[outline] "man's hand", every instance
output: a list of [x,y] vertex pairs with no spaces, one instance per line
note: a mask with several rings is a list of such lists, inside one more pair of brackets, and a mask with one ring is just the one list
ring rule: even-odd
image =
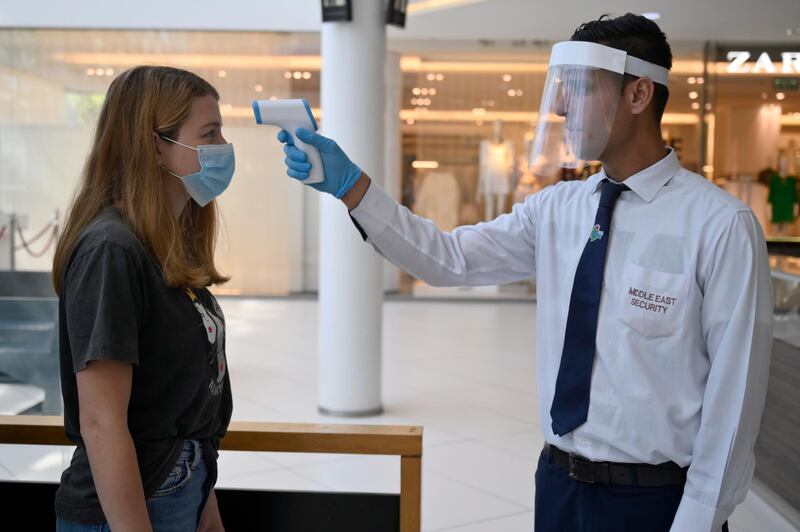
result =
[[[351,161],[339,146],[332,140],[305,129],[298,129],[295,133],[301,141],[319,150],[324,170],[325,178],[324,182],[308,185],[315,189],[330,194],[341,200],[356,184],[361,177],[362,173],[361,169]],[[311,168],[307,155],[295,146],[292,137],[284,129],[278,135],[278,140],[285,144],[284,149],[286,156],[287,174],[291,177],[300,181],[308,179]]]

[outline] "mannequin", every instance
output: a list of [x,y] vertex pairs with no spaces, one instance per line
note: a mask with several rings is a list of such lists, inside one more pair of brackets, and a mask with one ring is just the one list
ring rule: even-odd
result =
[[729,180],[722,185],[722,188],[732,195],[751,207],[754,214],[765,232],[767,232],[769,219],[768,212],[768,187],[760,182],[754,182],[751,176],[746,175],[742,175],[735,179]]
[[782,236],[786,234],[787,230],[794,221],[797,215],[798,207],[796,184],[796,177],[788,175],[788,168],[789,162],[786,154],[782,152],[779,162],[779,172],[773,178],[770,184],[769,191],[769,202],[771,206],[771,222],[776,225],[778,234]]
[[532,152],[534,136],[534,131],[532,130],[525,134],[524,141],[524,153],[517,158],[517,166],[519,177],[514,193],[513,202],[518,203],[524,201],[527,196],[537,193],[545,187],[544,179],[534,173],[531,167],[529,157]]
[[503,139],[503,124],[502,120],[495,120],[493,127],[493,133],[491,138],[481,142],[480,151],[480,166],[479,183],[476,200],[480,201],[482,195],[485,202],[485,220],[491,220],[504,211],[507,196],[511,191],[511,180],[514,168],[514,151],[512,141]]
[[459,225],[460,186],[454,175],[449,172],[430,172],[424,178],[416,195],[413,211],[417,214],[433,221],[441,231],[449,232]]

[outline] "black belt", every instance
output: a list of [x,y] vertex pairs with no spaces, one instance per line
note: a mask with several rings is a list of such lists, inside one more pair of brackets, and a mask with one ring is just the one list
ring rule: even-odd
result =
[[572,479],[587,483],[607,484],[646,487],[656,487],[674,485],[681,485],[685,483],[687,468],[682,468],[673,462],[656,465],[627,463],[603,462],[594,462],[579,456],[571,454],[547,443],[544,450],[548,457],[548,461],[556,464],[564,470]]

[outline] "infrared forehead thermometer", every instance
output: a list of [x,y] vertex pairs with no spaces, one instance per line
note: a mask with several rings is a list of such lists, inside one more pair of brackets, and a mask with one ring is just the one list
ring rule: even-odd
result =
[[316,184],[324,181],[324,171],[319,151],[314,147],[304,143],[296,137],[295,131],[299,128],[315,131],[319,128],[309,106],[305,99],[285,99],[281,100],[255,100],[252,104],[255,119],[258,124],[265,124],[277,126],[287,131],[292,138],[295,146],[306,154],[309,162],[312,166],[308,178],[302,182],[306,184]]

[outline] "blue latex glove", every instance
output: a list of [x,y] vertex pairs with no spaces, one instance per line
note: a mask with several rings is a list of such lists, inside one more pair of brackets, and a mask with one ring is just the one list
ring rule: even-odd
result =
[[[328,193],[340,199],[352,188],[359,179],[362,172],[360,168],[352,162],[338,145],[332,140],[307,129],[297,129],[295,133],[301,141],[318,149],[320,153],[324,170],[325,178],[324,182],[308,185],[317,190]],[[296,147],[291,136],[286,130],[281,130],[278,135],[278,140],[285,144],[284,149],[286,155],[287,175],[302,182],[309,177],[311,166],[305,153]]]

